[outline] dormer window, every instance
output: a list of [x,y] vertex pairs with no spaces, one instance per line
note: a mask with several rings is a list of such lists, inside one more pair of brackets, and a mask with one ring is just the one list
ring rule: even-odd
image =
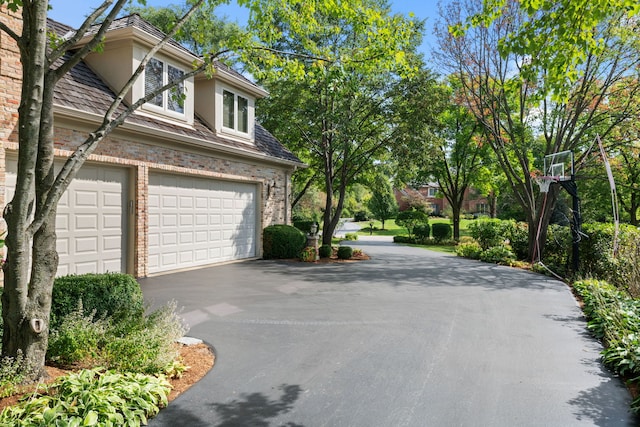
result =
[[249,130],[249,102],[247,98],[235,94],[227,90],[223,90],[223,127],[229,129],[246,134]]
[[[148,63],[145,69],[145,93],[152,91],[170,82],[180,78],[184,75],[184,71],[156,58],[152,58]],[[184,107],[182,101],[184,94],[184,82],[180,82],[174,89],[159,94],[148,102],[148,104],[155,106],[167,112],[171,112],[184,115]]]

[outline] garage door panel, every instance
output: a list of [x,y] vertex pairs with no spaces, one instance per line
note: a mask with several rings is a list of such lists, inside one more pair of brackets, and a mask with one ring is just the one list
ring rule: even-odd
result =
[[[121,272],[126,271],[126,213],[123,208],[126,204],[127,179],[128,173],[126,169],[101,165],[85,164],[59,201],[57,209],[56,224],[57,241],[56,246],[59,256],[58,276],[67,274],[100,273],[111,271]],[[6,187],[6,201],[12,197],[16,180],[16,162],[10,158],[7,162]]]
[[[256,185],[252,184],[221,181],[203,178],[189,177],[170,178],[167,174],[151,173],[149,177],[149,201],[153,198],[161,201],[159,206],[149,205],[149,272],[157,272],[255,256],[255,235],[250,235],[251,231],[256,229],[255,202]],[[171,241],[164,235],[169,232],[176,233],[176,238]],[[157,242],[157,236],[161,236],[162,245],[152,246],[151,242]],[[235,249],[240,243],[242,250]],[[157,219],[151,220],[151,216],[157,216]]]

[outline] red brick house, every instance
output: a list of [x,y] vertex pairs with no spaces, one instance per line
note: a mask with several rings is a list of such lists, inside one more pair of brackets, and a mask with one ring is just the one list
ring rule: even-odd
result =
[[[291,174],[304,164],[255,121],[255,100],[268,95],[264,90],[230,68],[218,63],[214,79],[198,77],[184,81],[185,102],[181,105],[165,94],[144,105],[103,141],[81,170],[59,203],[57,222],[59,263],[58,274],[114,271],[130,273],[138,277],[175,270],[261,256],[261,231],[266,225],[290,222],[289,192]],[[103,52],[91,54],[60,81],[55,92],[55,149],[61,160],[68,156],[100,122],[106,108],[144,56],[164,35],[136,14],[115,21],[106,35]],[[15,185],[17,150],[17,109],[20,97],[21,70],[17,48],[10,37],[0,31],[0,189],[0,206],[11,200]],[[199,58],[177,43],[170,43],[157,54],[127,96],[127,102],[143,97],[145,89],[166,82],[169,77],[188,71]],[[0,19],[19,34],[21,29],[20,17],[1,6]],[[62,35],[74,29],[50,20],[48,28]]]
[[[432,215],[441,215],[449,206],[447,199],[442,196],[438,183],[429,183],[416,189],[408,187],[394,190],[395,198],[398,203],[400,211],[406,210],[410,205],[410,199],[418,200],[432,208]],[[464,200],[463,199],[462,212],[472,214],[489,214],[490,210],[488,199],[478,194],[476,190],[472,189],[466,189]]]

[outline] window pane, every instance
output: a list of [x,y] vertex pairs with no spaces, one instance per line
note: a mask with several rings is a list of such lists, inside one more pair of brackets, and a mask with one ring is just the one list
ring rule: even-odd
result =
[[248,100],[238,95],[237,99],[238,105],[238,131],[246,133],[248,132]]
[[[163,67],[163,63],[156,59],[152,58],[148,63],[145,69],[145,95],[152,91],[162,86]],[[149,101],[148,102],[154,105],[162,106],[162,94],[158,94],[158,95]]]
[[[170,111],[174,111],[180,113],[184,113],[183,102],[182,97],[184,93],[184,82],[180,82],[176,87],[169,92],[168,97],[168,103],[167,107]],[[167,83],[180,78],[184,75],[183,71],[169,65],[168,68],[168,79]]]
[[223,91],[223,126],[228,128],[235,129],[234,110],[234,94],[227,91]]

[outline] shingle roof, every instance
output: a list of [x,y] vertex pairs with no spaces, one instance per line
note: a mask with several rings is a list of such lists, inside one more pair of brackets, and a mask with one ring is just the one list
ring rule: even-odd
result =
[[[272,135],[257,122],[255,129],[255,145],[236,141],[219,136],[216,132],[208,127],[197,115],[191,128],[171,123],[134,112],[128,118],[126,122],[165,132],[177,140],[183,137],[190,137],[236,149],[239,153],[246,152],[294,163],[303,164],[294,154],[285,147]],[[54,95],[54,104],[101,115],[105,113],[115,98],[115,94],[84,62],[80,62],[58,82]],[[50,19],[48,23],[50,29],[62,35],[73,29]]]

